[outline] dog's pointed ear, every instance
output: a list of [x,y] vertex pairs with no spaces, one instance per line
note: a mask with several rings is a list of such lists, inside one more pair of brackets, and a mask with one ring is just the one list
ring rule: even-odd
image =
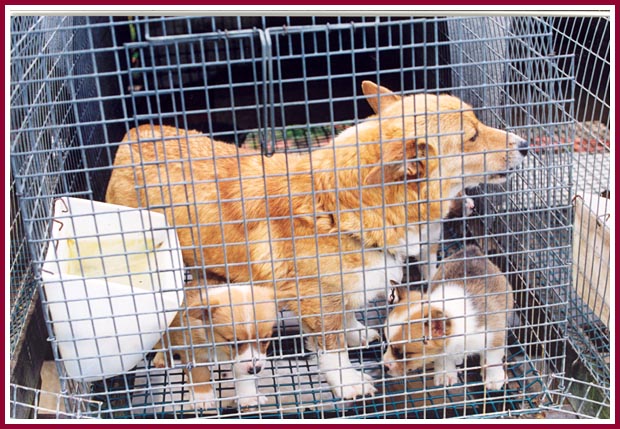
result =
[[370,81],[362,81],[362,92],[367,97],[367,101],[375,113],[379,113],[379,106],[384,107],[395,102],[399,101],[403,98],[394,93],[390,90],[384,87],[378,85]]
[[222,287],[213,287],[211,288],[207,287],[206,289],[194,290],[193,293],[186,295],[186,302],[187,312],[190,317],[202,319],[203,315],[206,317],[210,311],[212,311],[217,306],[225,305],[228,301],[228,297],[226,289]]

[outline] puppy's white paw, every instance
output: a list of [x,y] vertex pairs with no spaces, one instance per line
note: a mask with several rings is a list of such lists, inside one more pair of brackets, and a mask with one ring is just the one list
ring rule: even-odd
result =
[[202,391],[198,391],[194,390],[191,406],[195,409],[209,409],[216,408],[217,400],[215,395],[212,389]]
[[341,375],[334,373],[328,374],[327,380],[330,385],[335,396],[347,400],[351,400],[357,397],[368,396],[373,396],[377,391],[372,382],[372,377],[359,371],[352,369],[346,369],[341,371]]
[[506,375],[504,369],[496,366],[497,367],[490,367],[486,368],[484,378],[485,382],[485,386],[487,390],[501,390],[507,380],[506,379]]
[[259,405],[265,405],[268,400],[266,396],[262,395],[258,395],[254,396],[249,396],[240,398],[236,401],[239,408],[243,409],[255,407]]
[[373,342],[381,339],[381,336],[378,330],[364,327],[365,328],[353,331],[346,331],[346,337],[347,345],[351,347],[367,346]]
[[473,199],[471,198],[466,198],[463,203],[463,214],[465,217],[470,216],[473,212],[475,208],[475,204]]
[[459,381],[458,375],[456,371],[450,371],[448,372],[436,374],[434,378],[434,382],[436,386],[445,386],[449,387],[454,385],[458,383]]

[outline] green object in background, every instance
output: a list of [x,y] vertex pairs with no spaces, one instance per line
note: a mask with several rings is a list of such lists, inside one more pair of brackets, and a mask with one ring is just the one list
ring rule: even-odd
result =
[[[277,152],[304,150],[321,146],[328,143],[341,132],[353,124],[342,124],[334,125],[333,130],[331,125],[319,126],[309,126],[305,125],[293,126],[282,129],[276,129],[274,132],[276,142],[275,145]],[[261,146],[259,131],[250,131],[247,135],[242,145],[244,147],[259,150]]]

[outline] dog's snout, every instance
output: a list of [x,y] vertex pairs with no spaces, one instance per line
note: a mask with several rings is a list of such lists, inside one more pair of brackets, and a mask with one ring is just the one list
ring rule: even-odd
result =
[[527,140],[519,138],[517,142],[517,148],[522,156],[527,156],[529,148],[529,144]]
[[523,157],[527,156],[529,147],[529,142],[525,139],[524,139],[513,133],[508,133],[508,137],[509,145],[512,149],[517,149]]

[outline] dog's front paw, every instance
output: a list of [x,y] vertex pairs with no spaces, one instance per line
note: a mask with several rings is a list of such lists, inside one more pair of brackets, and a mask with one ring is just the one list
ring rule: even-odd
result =
[[347,400],[351,400],[357,397],[372,396],[378,391],[374,386],[372,377],[360,371],[352,369],[341,370],[341,377],[339,373],[332,373],[330,378],[329,374],[327,380],[330,385],[335,396]]
[[190,405],[195,409],[211,409],[216,408],[217,403],[217,399],[213,391],[210,387],[208,390],[194,390],[192,401]]
[[363,329],[352,331],[347,331],[346,336],[347,345],[350,347],[368,346],[372,342],[382,339],[379,331],[375,329],[369,328],[364,327]]
[[256,396],[251,396],[239,398],[237,401],[237,404],[240,409],[244,410],[266,404],[268,400],[266,396],[262,395],[258,395]]
[[484,376],[485,386],[487,390],[501,390],[504,385],[506,381],[506,375],[504,369],[500,367],[488,367],[485,371]]
[[449,387],[454,385],[458,383],[459,381],[458,375],[456,371],[451,371],[447,372],[443,372],[435,375],[434,380],[435,386],[444,386]]

